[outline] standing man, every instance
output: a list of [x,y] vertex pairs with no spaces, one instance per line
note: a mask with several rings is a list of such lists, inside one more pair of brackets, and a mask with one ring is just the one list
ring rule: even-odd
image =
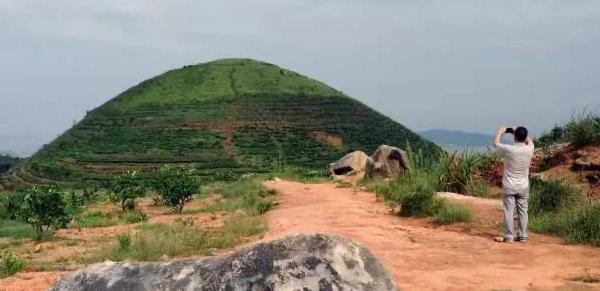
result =
[[[504,158],[503,189],[504,223],[504,237],[497,240],[505,243],[514,241],[523,242],[527,241],[528,206],[529,186],[529,170],[532,157],[534,153],[534,145],[532,139],[528,137],[528,130],[524,127],[510,128],[500,127],[494,139],[494,145]],[[514,134],[514,144],[501,144],[502,137],[505,133]],[[514,213],[516,207],[518,222],[518,233],[515,237],[514,228]]]

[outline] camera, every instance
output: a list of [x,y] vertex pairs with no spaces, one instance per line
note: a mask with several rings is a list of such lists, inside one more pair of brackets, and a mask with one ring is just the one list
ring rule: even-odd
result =
[[514,134],[514,129],[512,128],[506,128],[505,133],[510,134]]

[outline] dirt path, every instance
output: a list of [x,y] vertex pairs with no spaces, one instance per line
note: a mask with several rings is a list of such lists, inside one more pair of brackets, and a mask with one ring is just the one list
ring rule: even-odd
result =
[[[284,181],[267,182],[267,186],[278,190],[279,206],[267,214],[270,231],[265,239],[271,239],[292,233],[331,233],[349,237],[367,246],[387,267],[402,290],[600,290],[600,284],[575,283],[568,279],[589,273],[596,274],[600,271],[600,248],[564,245],[558,239],[534,234],[528,244],[503,244],[494,242],[485,225],[483,231],[464,231],[459,227],[433,228],[426,220],[404,219],[390,215],[385,205],[377,201],[372,193],[358,191],[351,188],[336,188],[336,184],[306,184]],[[488,217],[490,212],[499,214],[496,203],[486,200],[478,206]],[[465,203],[473,204],[473,199],[467,199]],[[499,229],[497,222],[493,227]]]

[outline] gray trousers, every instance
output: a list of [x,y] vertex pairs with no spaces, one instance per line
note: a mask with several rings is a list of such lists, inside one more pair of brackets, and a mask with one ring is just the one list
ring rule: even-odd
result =
[[[515,240],[515,237],[526,239],[527,237],[528,211],[528,193],[523,194],[503,194],[504,218],[504,238],[509,241]],[[518,234],[516,237],[514,230],[514,216],[515,208],[517,213],[518,229]]]

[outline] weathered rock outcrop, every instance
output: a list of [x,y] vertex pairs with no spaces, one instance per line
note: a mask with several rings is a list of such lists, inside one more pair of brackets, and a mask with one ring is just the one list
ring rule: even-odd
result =
[[360,173],[365,171],[366,162],[368,158],[368,155],[361,151],[356,151],[349,153],[336,162],[330,164],[329,170],[332,175],[343,175],[353,173]]
[[257,244],[229,255],[197,261],[182,261],[166,263],[121,263],[107,262],[96,264],[66,275],[52,286],[52,290],[245,290],[397,290],[396,286],[381,264],[367,249],[341,237],[317,234],[293,236],[270,242]]
[[396,178],[403,173],[409,170],[408,162],[406,153],[399,148],[386,145],[381,145],[369,159],[367,159],[365,177],[370,178]]
[[600,147],[596,146],[591,146],[578,150],[576,153],[579,157],[575,159],[572,165],[572,169],[579,171],[600,171]]

